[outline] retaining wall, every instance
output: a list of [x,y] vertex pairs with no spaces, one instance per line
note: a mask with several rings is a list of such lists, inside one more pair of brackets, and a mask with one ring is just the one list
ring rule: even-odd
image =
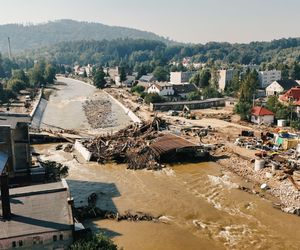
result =
[[130,118],[133,122],[138,123],[142,123],[141,119],[137,116],[135,115],[133,111],[132,111],[128,108],[126,107],[119,101],[115,98],[105,91],[104,92],[119,105]]

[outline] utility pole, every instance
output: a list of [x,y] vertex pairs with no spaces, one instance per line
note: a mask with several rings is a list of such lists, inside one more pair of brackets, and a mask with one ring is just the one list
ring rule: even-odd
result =
[[10,41],[10,37],[8,37],[8,47],[9,59],[12,60],[11,46]]

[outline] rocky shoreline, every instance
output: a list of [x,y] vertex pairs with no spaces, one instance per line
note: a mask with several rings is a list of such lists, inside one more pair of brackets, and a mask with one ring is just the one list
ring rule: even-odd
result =
[[[266,177],[272,172],[270,167],[267,167],[258,171],[254,171],[254,163],[247,159],[244,159],[234,153],[230,153],[228,149],[223,149],[224,152],[219,152],[214,155],[216,156],[221,155],[223,156],[216,160],[217,163],[224,168],[236,174],[241,177],[245,180],[252,183],[254,186],[252,189],[244,188],[247,192],[259,195],[272,201],[275,207],[280,208],[284,212],[294,214],[300,216],[300,193],[293,185],[285,175],[282,171],[276,170],[276,172],[272,174],[272,178]],[[262,184],[266,184],[266,188],[262,189],[261,186]],[[279,202],[274,202],[274,200],[270,198],[273,197]]]

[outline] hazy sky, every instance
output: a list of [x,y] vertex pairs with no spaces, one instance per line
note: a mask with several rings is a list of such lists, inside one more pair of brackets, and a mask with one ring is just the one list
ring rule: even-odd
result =
[[300,37],[300,0],[0,0],[0,23],[34,23],[60,19],[72,19],[76,20],[100,22],[105,24],[130,27],[153,32],[166,37],[169,37],[178,41],[189,42],[225,41],[234,42],[247,42],[255,40],[270,40],[285,37]]

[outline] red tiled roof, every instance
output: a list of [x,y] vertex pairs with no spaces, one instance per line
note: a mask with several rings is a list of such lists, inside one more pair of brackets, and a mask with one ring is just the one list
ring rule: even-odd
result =
[[300,106],[300,100],[296,101],[293,103],[293,105],[298,106]]
[[300,100],[300,88],[298,87],[294,87],[296,88],[292,88],[286,92],[286,93],[281,96],[280,95],[280,100],[285,101],[289,101],[291,99],[296,100]]
[[269,115],[273,115],[275,114],[271,111],[263,107],[256,106],[252,108],[251,113],[252,115],[259,116]]

